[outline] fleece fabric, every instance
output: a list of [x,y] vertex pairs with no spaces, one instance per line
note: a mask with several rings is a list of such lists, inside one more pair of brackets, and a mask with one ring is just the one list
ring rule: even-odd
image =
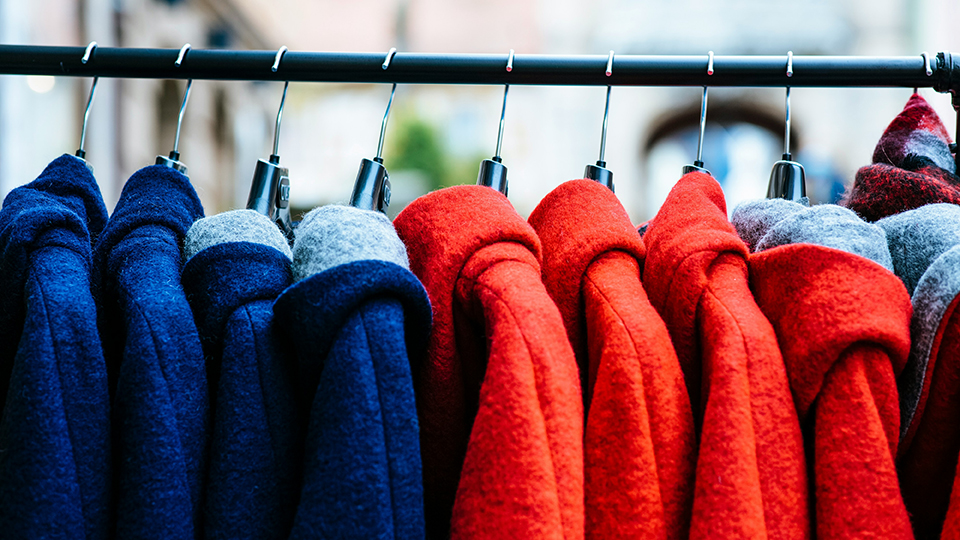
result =
[[407,206],[394,221],[399,235],[407,245],[413,272],[422,280],[433,306],[434,324],[426,361],[415,371],[424,471],[425,510],[430,538],[582,538],[584,534],[583,411],[576,361],[560,313],[541,282],[541,246],[536,234],[501,193],[484,186],[457,186],[430,193]]
[[584,459],[586,531],[587,538],[621,538],[678,539],[687,537],[692,499],[696,449],[693,418],[686,386],[667,328],[649,302],[640,280],[646,248],[617,198],[608,188],[592,180],[573,180],[558,187],[544,198],[529,218],[543,245],[543,282],[560,311],[581,372],[585,405]]
[[0,529],[4,538],[109,539],[112,498],[109,399],[106,366],[96,324],[97,310],[91,290],[91,238],[98,234],[108,218],[100,191],[91,173],[79,159],[65,154],[50,163],[36,180],[9,192],[0,211],[0,395],[3,407],[0,423]]
[[[913,539],[911,524],[900,492],[894,460],[898,446],[900,417],[896,377],[903,369],[909,355],[911,310],[908,293],[893,273],[884,230],[865,222],[849,210],[828,204],[806,208],[798,204],[800,210],[779,220],[764,219],[769,227],[758,242],[757,253],[750,257],[750,282],[756,301],[776,331],[810,454],[810,474],[813,480],[817,539],[877,538]],[[746,224],[751,220],[737,211],[752,208],[746,214],[756,217],[767,203],[762,201],[738,207],[733,216],[734,224]],[[762,226],[745,227],[753,231]]]
[[182,258],[181,245],[188,228],[203,215],[201,204],[187,177],[171,168],[151,165],[139,170],[126,182],[120,198],[96,248],[94,268],[100,288],[102,311],[100,328],[109,367],[114,373],[113,421],[117,499],[116,535],[120,538],[193,539],[202,536],[202,488],[208,444],[209,411],[207,378],[199,335],[181,283]]
[[[394,256],[405,248],[381,214],[347,207],[326,207],[312,211],[298,227],[294,244],[294,275],[304,277],[281,295],[273,306],[278,330],[293,350],[298,384],[296,392],[307,418],[301,492],[290,539],[367,538],[422,539],[425,535],[419,436],[411,363],[422,363],[430,329],[430,304],[422,285],[408,269],[394,262]],[[363,230],[380,230],[365,242],[354,242]]]
[[691,173],[679,179],[644,236],[647,252],[642,282],[652,304],[661,315],[671,335],[701,428],[690,534],[690,538],[810,538],[810,518],[803,441],[775,331],[756,304],[748,285],[747,248],[727,219],[726,206],[719,183],[707,174]]
[[210,375],[213,409],[209,464],[205,481],[204,538],[211,539],[285,539],[289,534],[299,494],[303,435],[294,398],[293,364],[274,326],[273,302],[292,282],[289,247],[278,227],[268,218],[252,210],[237,210],[197,220],[187,232],[183,248],[187,259],[181,280],[194,315]]
[[867,221],[875,221],[884,217],[932,203],[945,203],[960,204],[960,179],[957,175],[955,162],[949,148],[950,140],[947,130],[934,110],[919,94],[913,94],[900,114],[890,123],[877,145],[873,157],[873,164],[859,169],[853,185],[840,204],[853,210]]
[[[886,232],[896,271],[912,295],[913,317],[911,323],[912,342],[909,360],[899,379],[901,414],[901,439],[898,462],[901,489],[918,538],[937,538],[947,513],[954,514],[960,511],[950,500],[960,448],[960,314],[956,310],[960,293],[960,207],[952,204],[932,204],[885,218],[877,222]],[[955,527],[947,536],[960,534],[960,529]]]

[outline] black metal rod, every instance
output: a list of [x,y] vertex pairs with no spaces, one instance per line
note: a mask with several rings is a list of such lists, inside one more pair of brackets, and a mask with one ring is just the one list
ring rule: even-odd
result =
[[180,67],[173,65],[180,50],[97,47],[86,64],[81,63],[84,47],[74,47],[0,45],[0,74],[95,77],[326,82],[365,83],[617,86],[639,86],[782,87],[788,84],[793,87],[932,87],[942,92],[959,83],[944,80],[944,74],[960,71],[949,66],[944,70],[942,56],[933,62],[934,74],[928,77],[922,56],[893,57],[793,56],[793,77],[786,77],[786,56],[715,56],[713,76],[706,73],[707,56],[639,56],[617,55],[612,76],[606,76],[607,55],[515,55],[513,71],[503,70],[508,55],[396,53],[388,70],[382,69],[384,53],[286,52],[279,70],[271,71],[277,51],[190,50]]

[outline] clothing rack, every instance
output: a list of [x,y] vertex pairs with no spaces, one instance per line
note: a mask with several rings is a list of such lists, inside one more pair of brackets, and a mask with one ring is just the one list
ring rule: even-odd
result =
[[[282,55],[282,63],[273,71],[278,51],[188,50],[179,64],[180,49],[95,47],[84,63],[85,47],[0,45],[0,74],[99,77],[361,83],[569,85],[576,86],[845,87],[930,87],[937,91],[954,93],[954,105],[960,107],[960,54],[942,52],[927,58],[920,56],[855,57],[851,56],[792,56],[793,75],[787,75],[788,56],[708,56],[615,55],[608,74],[608,55],[550,55],[530,54],[502,55],[407,53],[399,52],[386,56],[381,53],[303,52],[289,51]],[[512,56],[512,70],[504,69]],[[712,57],[712,73],[706,68]]]
[[639,86],[768,87],[928,87],[942,93],[952,93],[952,104],[957,113],[957,133],[960,138],[960,53],[940,52],[934,55],[870,57],[842,56],[735,56],[657,55],[567,55],[515,54],[512,49],[508,55],[401,53],[392,48],[388,53],[320,52],[273,51],[193,50],[187,45],[180,49],[96,47],[93,43],[85,47],[0,45],[0,74],[128,78],[366,83],[502,85]]

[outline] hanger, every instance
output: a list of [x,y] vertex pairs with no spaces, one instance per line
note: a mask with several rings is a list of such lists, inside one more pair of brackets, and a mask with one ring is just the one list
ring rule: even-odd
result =
[[[805,189],[805,178],[803,166],[799,163],[792,160],[790,149],[791,116],[790,93],[790,86],[786,86],[785,111],[785,125],[784,152],[781,159],[774,164],[770,177],[767,194],[767,198],[779,198],[796,201],[806,196]],[[793,54],[791,50],[787,56],[787,67],[786,76],[789,78],[793,76]]]
[[[604,159],[608,120],[609,107],[610,103],[611,86],[607,85],[606,101],[602,127],[601,141],[599,158],[595,165],[587,165],[584,174],[584,178],[596,180],[614,192],[613,173],[606,166]],[[612,75],[614,56],[614,51],[610,50],[608,57],[605,74],[608,78]]]
[[[80,138],[79,147],[75,154],[76,157],[81,160],[91,173],[93,172],[93,166],[85,160],[86,153],[84,149],[87,128],[89,116],[92,105],[94,99],[99,77],[94,77],[85,109],[83,117],[81,133]],[[92,54],[98,45],[96,41],[91,41],[86,48],[83,56],[81,60],[81,64],[87,64],[90,59]]]
[[[364,158],[361,162],[354,188],[350,201],[351,206],[368,210],[374,210],[385,213],[390,203],[391,189],[388,172],[383,165],[382,154],[388,117],[398,84],[394,83],[382,122],[376,157],[372,160]],[[389,50],[381,67],[384,71],[388,69],[397,49],[394,47]]]
[[[280,159],[279,152],[279,141],[281,122],[289,81],[285,81],[281,100],[276,119],[273,147],[273,151],[268,161],[259,159],[256,166],[246,207],[254,210],[266,216],[276,223],[289,240],[293,240],[293,225],[290,217],[289,204],[290,188],[289,169],[279,166]],[[276,54],[271,70],[277,73],[283,55],[289,49],[283,45]]]
[[[179,112],[175,138],[174,146],[168,157],[158,155],[155,164],[172,168],[185,175],[187,174],[187,166],[179,160],[180,156],[178,149],[179,145],[182,122],[192,86],[192,79],[188,79],[184,97]],[[187,42],[180,50],[177,58],[175,62],[175,67],[180,67],[187,53],[192,46]]]
[[[499,130],[496,148],[496,153],[492,159],[486,159],[481,162],[478,176],[477,185],[490,187],[506,195],[508,194],[508,190],[507,167],[502,164],[500,155],[504,130],[505,113],[509,84],[505,84],[503,102],[499,126]],[[514,59],[514,50],[510,49],[508,56],[506,67],[506,72],[512,72]]]
[[[693,172],[699,172],[711,175],[710,171],[705,168],[702,159],[702,149],[704,140],[706,123],[706,116],[708,97],[708,87],[704,86],[702,95],[697,152],[697,157],[692,165],[685,165],[682,170],[684,175]],[[707,72],[708,76],[714,75],[714,52],[709,50],[708,57]]]

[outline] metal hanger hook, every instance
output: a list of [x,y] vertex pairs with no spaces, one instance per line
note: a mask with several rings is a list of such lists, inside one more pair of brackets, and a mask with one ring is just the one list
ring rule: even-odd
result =
[[[607,87],[605,107],[603,119],[600,151],[598,163],[602,164],[605,160],[605,146],[607,134],[608,119],[610,103],[610,98],[612,86],[608,85]],[[612,76],[614,56],[614,52],[612,49],[609,53],[605,73],[607,77]]]
[[794,73],[793,64],[793,55],[792,51],[788,51],[787,56],[787,61],[786,76],[791,79]]
[[924,62],[925,73],[928,77],[933,75],[933,71],[930,57],[927,51],[921,52],[921,56]]
[[[183,100],[179,112],[174,144],[173,153],[178,155],[180,136],[182,123],[192,87],[192,79],[188,79],[186,88]],[[180,67],[187,53],[192,46],[188,43],[181,48],[177,59],[175,62],[175,66]]]
[[714,74],[714,52],[709,50],[708,55],[707,74],[711,76]]
[[288,49],[285,45],[280,47],[275,56],[275,59],[271,69],[272,72],[277,72],[279,68],[280,63],[283,56],[288,50]]
[[702,151],[705,134],[707,105],[708,101],[708,87],[704,85],[703,89],[700,115],[698,144],[697,149],[697,158],[696,163],[702,163]]
[[382,154],[384,144],[386,128],[389,115],[395,95],[397,84],[393,83],[392,89],[385,113],[382,122],[377,154],[374,160],[379,163],[383,163]]
[[90,59],[92,54],[98,45],[96,41],[91,41],[87,46],[81,61],[82,64],[87,64]]
[[175,66],[180,67],[187,53],[191,49],[191,45],[187,42],[180,50],[177,58],[175,62]]
[[89,116],[94,99],[99,77],[94,77],[85,109],[82,125],[79,147],[77,153],[77,157],[84,157],[85,153],[84,148]]
[[[79,147],[76,153],[77,156],[81,158],[85,157],[85,152],[84,147],[89,116],[94,99],[99,77],[94,76],[83,117]],[[83,56],[81,60],[81,64],[86,64],[90,59],[93,52],[97,46],[97,41],[91,41],[86,48]]]
[[383,70],[387,70],[391,63],[393,58],[397,51],[397,47],[392,47],[387,53],[384,61],[381,66]]
[[786,88],[785,107],[785,125],[784,148],[784,155],[789,156],[790,154],[790,143],[791,121],[791,104],[790,99],[791,91],[791,87],[787,86]]
[[[280,104],[277,115],[276,121],[272,156],[276,156],[279,160],[279,141],[282,116],[289,83],[289,81],[285,81],[285,83]],[[271,72],[277,72],[282,58],[288,49],[286,46],[282,46],[277,52],[274,63],[271,68]]]

